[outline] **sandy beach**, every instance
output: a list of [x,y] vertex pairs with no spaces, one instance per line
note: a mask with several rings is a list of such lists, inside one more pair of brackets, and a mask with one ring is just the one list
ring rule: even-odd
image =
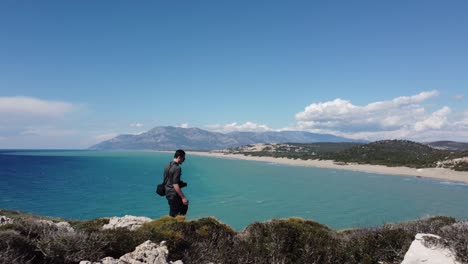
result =
[[204,152],[188,151],[187,155],[193,155],[221,158],[247,160],[259,161],[282,164],[297,166],[301,166],[333,169],[348,170],[372,173],[396,175],[421,177],[437,179],[456,182],[468,183],[468,172],[464,172],[441,168],[430,168],[418,169],[406,167],[390,167],[378,165],[350,164],[341,165],[329,160],[298,160],[283,158],[246,156],[241,154],[231,154],[216,152]]

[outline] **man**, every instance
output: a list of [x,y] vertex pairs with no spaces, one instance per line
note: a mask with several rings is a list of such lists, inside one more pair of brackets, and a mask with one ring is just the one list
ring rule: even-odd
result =
[[185,152],[179,149],[175,152],[173,161],[172,161],[165,167],[164,172],[165,185],[166,195],[170,209],[169,215],[173,217],[180,215],[186,215],[188,208],[189,201],[184,194],[182,190],[187,184],[181,180],[182,171],[180,166],[185,160]]

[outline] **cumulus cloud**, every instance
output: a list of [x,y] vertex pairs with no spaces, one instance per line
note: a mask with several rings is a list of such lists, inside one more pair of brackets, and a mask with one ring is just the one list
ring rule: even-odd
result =
[[9,114],[35,116],[55,117],[63,115],[76,109],[78,107],[70,103],[64,102],[54,101],[50,101],[29,97],[16,96],[18,97],[0,97],[0,114]]
[[463,114],[462,118],[458,121],[454,123],[454,125],[460,128],[464,129],[468,129],[468,111],[465,111]]
[[138,127],[139,128],[145,126],[141,123],[133,123],[129,125],[132,127]]
[[421,131],[429,129],[439,129],[443,127],[446,123],[448,114],[450,114],[451,111],[449,107],[446,106],[441,109],[433,113],[429,116],[423,120],[416,122],[414,127],[416,132],[417,131]]
[[439,95],[438,90],[422,92],[416,95],[398,97],[391,100],[374,102],[362,106],[354,105],[351,101],[338,98],[333,101],[314,103],[306,107],[303,111],[295,114],[298,129],[316,129],[333,131],[338,132],[357,133],[383,131],[400,131],[417,129],[419,131],[429,128],[437,129],[442,127],[446,122],[446,117],[450,112],[449,108],[445,107],[433,113],[427,113],[426,109],[419,104],[426,100]]
[[253,123],[253,122],[248,121],[243,124],[239,124],[235,122],[229,124],[221,125],[218,124],[214,125],[209,125],[207,126],[210,130],[224,133],[241,131],[244,132],[258,132],[271,131],[272,129],[266,125]]
[[188,123],[182,123],[184,124],[180,124],[179,127],[184,128],[188,128],[189,127]]

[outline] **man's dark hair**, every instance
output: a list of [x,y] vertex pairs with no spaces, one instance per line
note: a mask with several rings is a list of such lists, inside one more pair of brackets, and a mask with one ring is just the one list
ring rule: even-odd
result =
[[174,159],[175,158],[181,157],[179,156],[185,157],[185,151],[184,151],[181,149],[180,149],[176,151],[174,155]]

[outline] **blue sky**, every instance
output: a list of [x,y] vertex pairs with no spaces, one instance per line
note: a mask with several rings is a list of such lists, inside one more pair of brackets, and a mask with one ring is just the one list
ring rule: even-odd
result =
[[468,15],[468,1],[171,1],[7,1],[0,1],[0,148],[84,148],[118,134],[143,132],[157,126],[197,127],[213,131],[256,131],[292,129],[374,140],[388,138],[403,138],[421,141],[445,139],[468,141],[468,111],[466,95],[468,91]]

